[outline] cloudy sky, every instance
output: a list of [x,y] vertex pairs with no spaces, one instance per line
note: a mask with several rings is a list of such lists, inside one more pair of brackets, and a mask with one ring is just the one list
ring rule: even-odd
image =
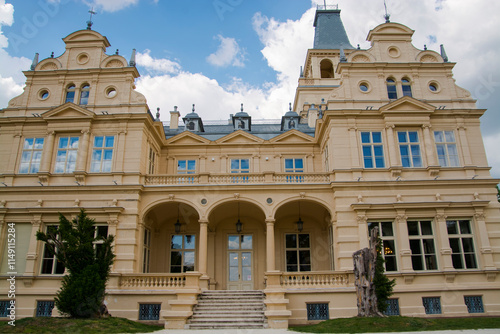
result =
[[[129,58],[133,48],[138,49],[137,61],[141,77],[137,82],[137,89],[145,95],[152,110],[160,106],[162,120],[169,121],[168,113],[176,104],[183,115],[189,112],[192,104],[196,104],[196,111],[205,120],[226,120],[230,114],[239,111],[240,103],[244,103],[246,111],[256,119],[276,119],[281,117],[294,97],[300,67],[303,63],[307,49],[312,47],[314,32],[312,24],[316,4],[324,4],[323,0],[31,0],[0,0],[0,108],[5,107],[9,99],[21,93],[25,78],[20,71],[29,69],[34,53],[40,53],[40,60],[49,57],[52,51],[57,57],[65,51],[62,38],[77,30],[84,29],[89,18],[88,10],[93,7],[95,12],[93,29],[106,36],[113,45],[106,51],[112,55],[118,48],[120,54]],[[412,44],[422,49],[425,43],[429,49],[439,50],[439,44],[444,44],[450,61],[457,62],[454,72],[457,84],[469,90],[478,101],[478,107],[488,109],[482,120],[482,128],[489,161],[495,177],[500,177],[500,110],[500,21],[496,17],[500,10],[500,1],[479,0],[386,0],[392,21],[404,24],[415,30]],[[369,48],[366,37],[370,29],[383,22],[384,7],[383,0],[326,0],[328,4],[338,4],[351,44]]]

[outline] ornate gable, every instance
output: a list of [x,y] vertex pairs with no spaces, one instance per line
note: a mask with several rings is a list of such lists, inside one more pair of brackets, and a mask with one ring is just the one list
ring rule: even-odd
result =
[[94,113],[71,102],[67,102],[67,103],[55,108],[41,114],[41,117],[46,120],[59,119],[83,119],[81,118],[91,119],[95,117]]
[[408,96],[404,97],[383,106],[378,110],[383,114],[407,113],[412,114],[421,113],[428,114],[432,113],[436,108],[429,104],[413,98]]
[[299,131],[295,129],[291,130],[290,130],[271,139],[270,140],[271,143],[282,143],[291,144],[295,143],[299,144],[308,143],[314,143],[314,138]]
[[167,144],[170,145],[207,145],[211,143],[211,141],[193,133],[189,131],[185,131],[167,140]]
[[242,130],[238,130],[217,140],[216,141],[217,144],[260,144],[264,142],[264,139],[257,137],[246,132]]

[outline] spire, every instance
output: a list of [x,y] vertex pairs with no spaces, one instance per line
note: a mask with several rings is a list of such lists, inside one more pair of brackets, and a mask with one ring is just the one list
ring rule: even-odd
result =
[[442,43],[440,46],[440,52],[442,57],[444,61],[445,62],[449,62],[448,57],[445,51],[444,46]]
[[343,46],[341,44],[340,49],[340,62],[347,62],[347,59],[345,55]]
[[390,23],[390,14],[388,14],[387,5],[386,6],[386,1],[384,0],[385,13],[384,17],[385,21],[385,23]]
[[39,53],[35,53],[35,55],[32,63],[30,68],[33,72],[34,71],[38,63],[39,59]]
[[340,11],[337,6],[318,6],[316,12],[314,23],[315,30],[314,49],[340,49],[341,44],[347,49],[354,49],[350,43],[340,16]]
[[129,63],[129,66],[136,66],[136,49],[134,49],[133,48],[132,53]]
[[92,15],[98,14],[94,11],[93,10],[93,6],[92,9],[89,11],[88,11],[90,14],[90,18],[88,22],[87,20],[87,30],[92,30],[92,28],[91,28],[93,24],[92,19]]

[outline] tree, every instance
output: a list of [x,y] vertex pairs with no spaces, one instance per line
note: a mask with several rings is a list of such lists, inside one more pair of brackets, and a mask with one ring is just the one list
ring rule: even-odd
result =
[[382,241],[378,236],[378,227],[374,227],[370,232],[369,248],[364,248],[353,253],[354,272],[355,278],[355,284],[357,296],[358,316],[364,317],[373,316],[384,316],[382,312],[386,310],[388,297],[392,294],[393,287],[395,284],[395,280],[389,280],[384,273],[384,260],[381,254],[382,245]]
[[498,185],[496,186],[497,190],[497,199],[499,203],[500,201],[500,189]]
[[58,228],[46,232],[37,232],[37,239],[45,242],[51,255],[55,255],[56,259],[64,265],[68,273],[63,278],[61,289],[56,293],[55,304],[62,314],[77,318],[87,318],[100,317],[107,313],[104,301],[106,284],[115,256],[112,251],[113,235],[105,236],[99,236],[96,231],[95,220],[88,217],[83,208],[75,219],[70,221],[60,213]]

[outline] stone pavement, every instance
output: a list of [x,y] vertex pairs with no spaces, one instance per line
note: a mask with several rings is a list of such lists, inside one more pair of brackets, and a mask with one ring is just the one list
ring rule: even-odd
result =
[[[161,330],[153,332],[155,334],[288,334],[299,333],[284,329],[228,329],[224,330],[216,329],[211,330]],[[436,331],[403,332],[392,332],[387,334],[439,334],[500,334],[500,329],[480,329],[478,330],[458,330]],[[367,334],[374,334],[372,333],[364,333]],[[385,334],[383,333],[376,333],[379,334]]]

